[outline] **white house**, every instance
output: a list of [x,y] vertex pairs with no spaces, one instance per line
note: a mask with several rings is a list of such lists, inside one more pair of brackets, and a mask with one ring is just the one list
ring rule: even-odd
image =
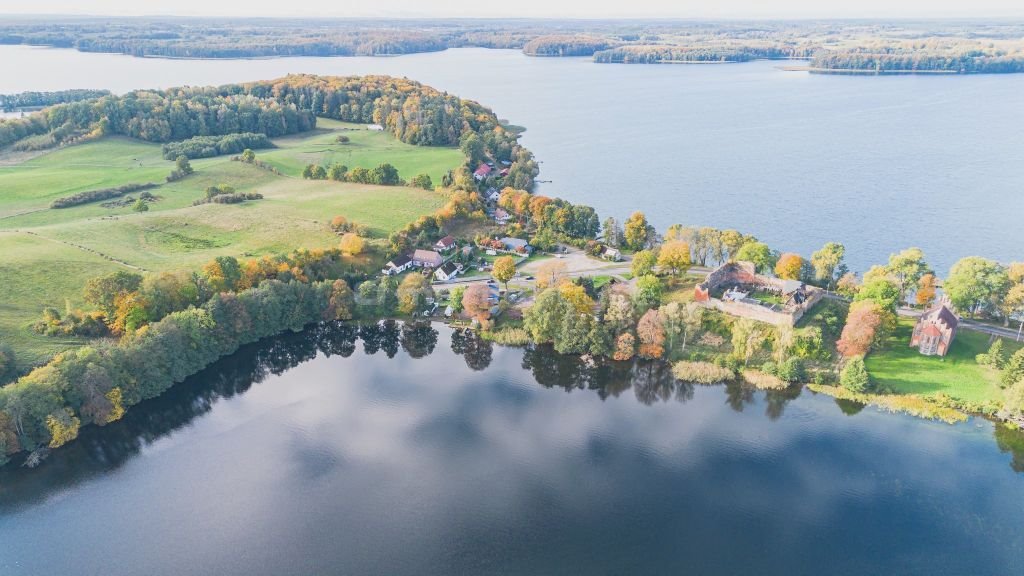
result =
[[442,252],[446,252],[452,249],[456,246],[456,241],[454,237],[449,235],[441,239],[436,242],[434,247],[437,251]]
[[417,249],[412,256],[412,264],[415,266],[420,267],[439,268],[443,262],[443,259],[441,255],[435,251]]
[[384,129],[385,128],[381,125],[377,124],[368,124],[366,128],[371,131],[383,131]]
[[500,192],[495,188],[488,188],[486,195],[486,200],[496,204],[500,198]]
[[404,255],[400,255],[388,262],[382,272],[385,275],[393,275],[398,274],[410,268],[413,264],[412,259],[408,256]]
[[605,246],[601,254],[601,257],[606,260],[617,262],[621,260],[621,252],[617,249],[609,246]]
[[434,273],[435,278],[440,281],[445,282],[452,280],[462,271],[462,266],[454,262],[447,262],[437,269]]
[[511,219],[511,215],[505,210],[501,208],[497,208],[494,213],[494,219],[497,223],[501,224],[505,224]]

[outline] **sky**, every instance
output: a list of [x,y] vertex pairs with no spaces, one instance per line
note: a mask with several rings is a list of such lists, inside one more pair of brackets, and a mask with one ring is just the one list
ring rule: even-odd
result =
[[693,18],[845,18],[1024,17],[1024,1],[1018,0],[630,0],[516,0],[509,1],[477,0],[306,0],[299,2],[252,0],[174,0],[170,2],[147,0],[35,0],[28,2],[0,0],[0,14],[82,14],[131,16],[148,15],[218,16],[435,17],[505,17],[509,16],[563,18],[664,17]]

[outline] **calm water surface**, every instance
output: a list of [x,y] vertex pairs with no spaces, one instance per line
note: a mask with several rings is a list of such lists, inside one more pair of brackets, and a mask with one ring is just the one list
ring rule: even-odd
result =
[[155,401],[140,405],[117,424],[85,430],[78,442],[57,451],[39,469],[0,468],[0,575],[13,576],[64,573],[112,575],[507,574],[939,574],[1006,575],[1024,572],[1024,474],[1024,460],[1004,450],[1024,442],[981,421],[952,426],[885,414],[797,391],[766,394],[737,387],[696,387],[675,382],[664,368],[654,365],[591,367],[544,351],[493,347],[437,328],[391,325],[356,336],[356,328],[338,324],[266,341],[221,362]]
[[851,266],[858,271],[885,260],[890,253],[911,245],[921,246],[941,275],[961,256],[978,254],[1004,260],[1024,258],[1024,75],[855,77],[779,71],[773,61],[719,66],[597,65],[585,59],[529,58],[516,51],[465,49],[392,58],[302,58],[220,61],[164,60],[15,46],[0,47],[0,93],[75,88],[104,88],[120,92],[138,88],[201,85],[274,78],[289,73],[348,74],[375,73],[409,77],[492,106],[500,116],[529,129],[522,141],[542,159],[542,192],[593,205],[603,215],[625,216],[642,208],[661,229],[675,223],[742,229],[781,250],[808,254],[830,240],[845,242]]

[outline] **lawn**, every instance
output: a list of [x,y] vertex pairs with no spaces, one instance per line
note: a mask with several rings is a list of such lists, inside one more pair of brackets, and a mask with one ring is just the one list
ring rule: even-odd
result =
[[[439,184],[444,173],[460,165],[464,159],[462,153],[455,148],[413,146],[399,141],[388,132],[367,130],[365,126],[319,118],[316,131],[275,140],[277,149],[258,151],[258,156],[288,175],[299,177],[307,164],[318,164],[326,166],[337,163],[347,166],[350,170],[357,167],[370,169],[386,162],[395,166],[402,178],[408,181],[418,174],[427,173],[435,184]],[[346,135],[351,140],[344,144],[335,142],[339,135]]]
[[[930,395],[941,393],[960,400],[976,403],[1002,400],[1002,392],[998,384],[998,376],[995,370],[976,364],[975,355],[987,351],[989,347],[989,336],[978,332],[960,330],[946,357],[922,356],[909,343],[914,323],[913,319],[901,318],[898,329],[878,350],[869,354],[865,362],[871,378],[878,384],[897,392]],[[1010,353],[1020,348],[1020,344],[1005,339],[1005,348]]]
[[[296,248],[333,247],[339,239],[326,225],[337,214],[367,227],[371,237],[379,239],[443,205],[445,199],[435,192],[405,187],[389,187],[307,180],[274,173],[224,157],[193,160],[194,175],[151,190],[158,198],[147,212],[137,213],[130,206],[106,208],[99,202],[58,210],[47,208],[53,199],[82,191],[138,182],[162,182],[174,164],[161,158],[159,146],[122,138],[108,138],[47,153],[17,165],[0,167],[0,266],[5,293],[0,309],[0,340],[12,344],[21,370],[46,361],[56,352],[81,344],[81,340],[44,337],[30,331],[44,306],[81,306],[81,288],[89,278],[120,269],[138,268],[148,271],[195,269],[218,255],[251,256],[288,252]],[[458,150],[421,148],[402,144],[386,133],[367,133],[352,137],[364,155],[378,164],[394,152],[394,165],[442,173],[462,161]],[[227,184],[242,192],[259,192],[265,198],[240,204],[192,204],[203,196],[208,185]],[[292,138],[273,151],[280,161],[300,165],[295,152],[317,138],[332,141],[334,136],[321,132],[310,138]],[[377,265],[362,258],[359,264]]]

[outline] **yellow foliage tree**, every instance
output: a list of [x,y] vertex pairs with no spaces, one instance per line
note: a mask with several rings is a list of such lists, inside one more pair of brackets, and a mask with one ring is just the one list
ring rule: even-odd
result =
[[935,278],[934,274],[929,273],[922,276],[919,281],[915,296],[916,303],[920,306],[928,308],[934,300],[936,295]]
[[594,302],[587,294],[583,287],[564,280],[558,287],[558,291],[562,298],[570,304],[580,314],[591,313],[593,308]]
[[804,262],[802,258],[798,254],[792,253],[783,253],[780,257],[775,267],[775,272],[778,277],[784,279],[796,280],[800,278]]
[[503,256],[496,259],[493,265],[492,276],[498,281],[505,285],[507,291],[509,281],[514,277],[516,269],[515,263],[515,259],[510,256]]
[[668,271],[671,275],[678,275],[687,271],[691,264],[690,247],[687,242],[679,240],[675,240],[664,243],[661,247],[657,261],[658,266],[664,271]]
[[50,448],[57,448],[76,438],[81,424],[80,420],[70,408],[64,408],[64,410],[56,412],[47,416],[46,423],[51,435],[51,439],[49,445]]
[[365,248],[365,240],[356,234],[352,233],[347,233],[342,236],[339,247],[343,252],[352,255],[358,255],[362,253]]

